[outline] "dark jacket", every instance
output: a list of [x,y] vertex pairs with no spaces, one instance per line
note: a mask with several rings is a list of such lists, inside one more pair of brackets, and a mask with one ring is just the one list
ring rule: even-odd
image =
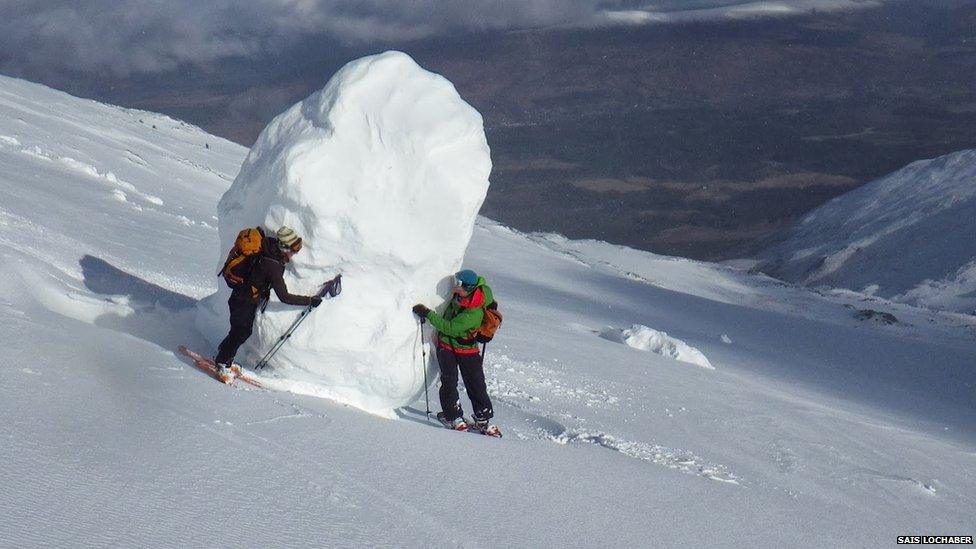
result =
[[255,259],[247,279],[249,283],[232,291],[232,298],[257,303],[270,297],[270,290],[274,290],[276,296],[283,303],[291,305],[308,306],[311,300],[309,296],[294,295],[289,292],[283,277],[286,259],[278,247],[276,239],[268,237],[265,241],[261,254]]

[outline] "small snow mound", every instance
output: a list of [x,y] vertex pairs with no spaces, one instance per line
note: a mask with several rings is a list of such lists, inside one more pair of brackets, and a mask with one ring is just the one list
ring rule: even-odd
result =
[[[303,237],[304,247],[287,268],[286,281],[292,293],[309,294],[337,273],[343,273],[343,293],[315,310],[271,362],[278,373],[315,393],[379,414],[388,415],[392,409],[412,402],[424,390],[417,322],[410,308],[419,301],[435,307],[450,293],[449,276],[460,268],[479,210],[488,190],[491,161],[481,115],[461,99],[449,80],[421,68],[406,53],[388,52],[349,62],[322,89],[275,118],[260,135],[233,184],[218,204],[221,261],[241,228],[260,225],[273,230],[287,224]],[[253,337],[238,358],[253,361],[261,356],[296,318],[299,310],[272,302],[265,314],[258,316]],[[217,293],[202,304],[198,325],[216,343],[227,333],[227,292],[220,282]]]
[[678,339],[671,337],[667,333],[653,329],[643,325],[635,324],[630,328],[624,329],[608,327],[601,332],[600,336],[611,341],[622,343],[639,350],[652,352],[672,359],[697,365],[709,369],[715,369],[704,355],[697,349]]

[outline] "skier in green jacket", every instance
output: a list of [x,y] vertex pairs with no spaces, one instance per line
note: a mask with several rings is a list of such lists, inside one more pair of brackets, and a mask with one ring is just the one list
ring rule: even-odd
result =
[[475,423],[474,427],[484,433],[496,436],[500,434],[497,427],[488,423],[493,416],[493,409],[488,395],[483,366],[483,356],[474,335],[482,323],[485,306],[494,302],[492,292],[484,279],[468,268],[456,273],[453,297],[442,316],[422,304],[414,305],[413,310],[418,317],[429,322],[438,331],[436,354],[440,370],[441,384],[439,394],[442,410],[436,417],[444,424],[458,430],[467,430],[468,426],[464,419],[457,387],[459,370],[473,408],[472,418]]

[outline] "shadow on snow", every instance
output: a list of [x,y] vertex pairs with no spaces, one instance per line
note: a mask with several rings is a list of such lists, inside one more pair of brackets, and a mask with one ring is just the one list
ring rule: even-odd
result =
[[98,326],[134,336],[174,352],[177,346],[182,344],[195,349],[204,354],[209,353],[209,345],[195,327],[196,299],[158,286],[126,272],[97,257],[86,255],[79,261],[82,270],[85,287],[92,292],[104,296],[112,296],[107,299],[116,303],[119,296],[133,312],[126,314],[111,312],[99,316],[94,322]]

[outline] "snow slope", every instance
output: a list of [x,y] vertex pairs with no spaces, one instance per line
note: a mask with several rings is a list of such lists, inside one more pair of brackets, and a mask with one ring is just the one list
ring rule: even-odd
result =
[[[480,218],[465,262],[492,282],[506,322],[488,351],[487,373],[504,439],[448,432],[405,410],[399,420],[384,419],[326,400],[286,392],[234,389],[219,385],[173,354],[178,342],[206,350],[187,313],[211,289],[217,234],[212,222],[215,206],[247,151],[164,117],[99,105],[2,77],[0,91],[0,339],[4,347],[0,378],[0,546],[464,546],[890,546],[900,534],[973,533],[976,495],[976,345],[966,319],[843,292],[812,292],[724,266],[667,258],[600,243],[520,233]],[[714,371],[600,338],[603,329],[638,324],[667,333],[704,353]],[[867,307],[897,315],[897,325],[857,317]]]
[[763,270],[783,279],[810,285],[823,285],[847,288],[917,305],[968,313],[976,312],[976,240],[973,235],[976,212],[976,150],[965,150],[937,158],[915,162],[893,173],[834,199],[806,215],[798,224],[788,239],[762,254]]

